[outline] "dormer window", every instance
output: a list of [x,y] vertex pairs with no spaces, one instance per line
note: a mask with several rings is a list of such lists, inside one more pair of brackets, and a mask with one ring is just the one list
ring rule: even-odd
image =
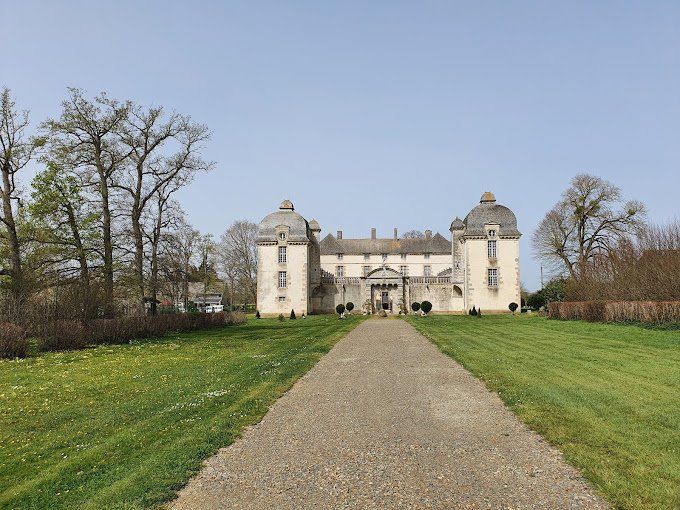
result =
[[337,255],[337,259],[338,261],[342,261],[343,259],[343,255],[342,253],[338,253]]
[[382,254],[382,261],[385,262],[387,261],[387,254]]
[[493,238],[497,237],[496,236],[496,230],[494,229],[490,229],[488,232],[488,237]]
[[366,261],[370,260],[370,254],[366,253],[364,255],[364,260]]
[[424,253],[424,258],[426,259],[430,259],[430,253]]
[[280,241],[285,241],[286,237],[286,233],[284,232],[280,232],[278,236]]

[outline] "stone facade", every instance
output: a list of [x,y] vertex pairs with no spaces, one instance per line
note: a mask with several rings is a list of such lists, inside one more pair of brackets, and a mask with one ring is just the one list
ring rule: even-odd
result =
[[344,239],[341,231],[321,237],[319,224],[314,220],[308,222],[294,210],[292,202],[285,200],[279,210],[265,217],[260,224],[257,238],[258,252],[257,307],[262,315],[289,314],[292,309],[298,314],[333,313],[337,304],[354,303],[356,310],[373,313],[383,308],[392,314],[408,308],[412,302],[431,301],[434,313],[464,313],[474,306],[486,312],[506,312],[510,302],[520,303],[519,254],[519,233],[514,213],[507,207],[497,204],[493,193],[485,192],[477,206],[462,220],[456,218],[451,224],[449,239],[427,230],[421,239],[400,239],[395,228],[392,238],[378,238],[374,228],[369,239]]

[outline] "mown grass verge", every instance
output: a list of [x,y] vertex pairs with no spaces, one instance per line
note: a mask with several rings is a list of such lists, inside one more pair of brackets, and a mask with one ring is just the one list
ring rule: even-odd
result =
[[342,322],[333,316],[313,316],[283,323],[273,319],[249,320],[248,324],[146,340],[126,345],[103,346],[72,352],[50,353],[33,358],[0,362],[0,508],[89,509],[115,508],[128,509],[155,507],[170,499],[200,467],[202,460],[233,441],[245,426],[258,422],[272,403],[363,318],[356,316]]
[[548,320],[540,317],[490,316],[481,317],[455,316],[408,317],[408,321],[442,350],[486,383],[523,421],[553,444],[618,508],[646,510],[680,508],[680,333],[676,330],[653,330],[639,326]]

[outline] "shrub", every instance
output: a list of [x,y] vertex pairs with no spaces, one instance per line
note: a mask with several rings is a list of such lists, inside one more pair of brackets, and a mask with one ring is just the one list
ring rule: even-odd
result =
[[341,315],[343,314],[345,310],[345,306],[342,304],[338,304],[335,309],[338,314]]
[[69,320],[51,321],[36,329],[36,334],[39,338],[38,346],[41,351],[51,351],[69,349],[80,349],[87,345],[116,344],[128,343],[132,340],[154,337],[160,337],[170,332],[181,333],[243,323],[247,321],[244,313],[238,312],[222,312],[218,313],[198,313],[166,314],[155,316],[125,317],[114,319],[96,319],[86,322]]
[[518,308],[518,304],[514,302],[511,302],[508,306],[509,310],[514,314],[514,313],[517,309]]
[[477,311],[474,305],[471,311],[470,310],[470,315],[475,316],[477,316]]
[[290,315],[290,317],[289,318],[293,320],[297,318],[296,317],[294,310],[292,308]]
[[284,315],[281,312],[278,317],[279,322],[280,321],[284,321],[285,319]]
[[481,309],[480,307],[479,309],[477,309],[476,317],[477,315],[477,317],[481,317],[482,314]]
[[386,310],[382,309],[381,309],[379,313],[379,316],[385,318],[383,317],[387,317],[387,313]]
[[6,323],[0,323],[0,358],[7,358],[11,359],[16,358],[22,358],[26,356],[28,346],[28,342],[26,336],[26,331],[21,326],[11,323],[4,322]]
[[261,318],[259,310],[256,310],[255,318],[258,319],[260,319]]
[[425,314],[429,313],[432,309],[432,304],[428,301],[423,301],[421,304],[421,309]]
[[351,312],[354,308],[354,304],[352,302],[348,302],[345,307],[347,311],[351,313]]
[[82,349],[88,344],[88,331],[83,322],[74,320],[59,320],[48,322],[42,325],[39,332],[38,347],[39,351],[52,351],[76,349]]
[[680,322],[680,301],[582,301],[580,302],[552,302],[548,304],[548,318],[553,319],[578,320],[612,322],[628,322],[667,323]]
[[414,312],[418,312],[420,310],[421,306],[422,305],[418,302],[415,302],[411,304],[411,308]]

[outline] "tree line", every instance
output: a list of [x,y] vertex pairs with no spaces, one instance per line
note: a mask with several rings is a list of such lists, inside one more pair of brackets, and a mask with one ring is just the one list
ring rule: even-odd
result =
[[[160,106],[144,106],[129,100],[115,100],[104,93],[90,98],[81,89],[69,88],[59,115],[31,127],[28,111],[18,108],[10,91],[5,87],[0,95],[0,197],[3,206],[0,215],[0,287],[3,319],[15,321],[38,320],[42,318],[90,318],[154,312],[161,296],[173,303],[189,303],[191,282],[201,282],[214,288],[228,281],[230,298],[253,302],[256,265],[254,248],[255,224],[244,220],[233,223],[217,243],[190,225],[176,197],[177,192],[191,183],[197,175],[209,171],[215,166],[202,155],[212,135],[208,127],[184,115]],[[27,183],[28,167],[39,168],[32,180]]]

